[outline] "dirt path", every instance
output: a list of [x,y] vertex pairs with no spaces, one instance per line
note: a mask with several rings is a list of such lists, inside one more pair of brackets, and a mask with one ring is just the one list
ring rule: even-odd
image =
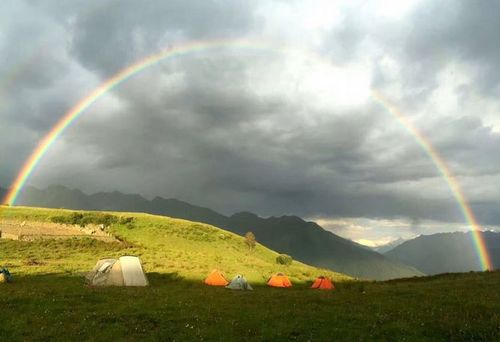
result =
[[84,228],[74,225],[67,225],[48,222],[42,222],[24,221],[0,219],[0,225],[1,237],[4,238],[18,240],[32,240],[38,238],[69,238],[81,236],[82,237],[86,236],[106,241],[117,241],[114,237],[106,232],[98,226],[90,225]]

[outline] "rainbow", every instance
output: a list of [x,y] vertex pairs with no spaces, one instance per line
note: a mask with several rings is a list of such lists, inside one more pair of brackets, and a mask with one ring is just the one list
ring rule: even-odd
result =
[[480,264],[483,270],[492,270],[493,266],[484,240],[482,235],[481,228],[469,204],[468,204],[462,189],[449,168],[439,153],[426,136],[405,116],[381,94],[377,91],[372,89],[372,95],[375,100],[392,113],[395,118],[401,123],[416,140],[420,146],[431,159],[441,175],[445,180],[461,210],[466,221],[472,229],[473,240],[478,254]]
[[[52,128],[48,134],[42,139],[26,161],[12,184],[3,201],[6,205],[14,205],[20,192],[43,157],[61,134],[73,123],[92,105],[103,96],[138,73],[166,59],[191,53],[224,47],[241,48],[278,52],[299,51],[285,47],[280,47],[260,41],[240,39],[220,40],[197,41],[164,50],[149,56],[123,69],[101,84],[68,111]],[[492,270],[492,264],[476,218],[471,208],[468,204],[460,186],[443,159],[432,145],[430,141],[417,127],[383,96],[377,90],[372,90],[372,97],[385,108],[404,126],[430,158],[449,187],[473,233],[473,238],[481,268],[485,270]],[[325,59],[319,56],[308,53],[306,54],[320,60]]]

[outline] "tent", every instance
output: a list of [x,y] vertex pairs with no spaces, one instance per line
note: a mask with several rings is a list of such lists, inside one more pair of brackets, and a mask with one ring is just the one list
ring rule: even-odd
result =
[[235,290],[253,290],[253,289],[247,281],[246,278],[241,275],[236,275],[226,287],[227,288]]
[[205,284],[213,286],[225,286],[229,284],[229,283],[220,271],[217,270],[213,270],[210,274],[204,281]]
[[335,288],[332,282],[328,277],[321,276],[317,278],[312,285],[311,288],[316,289],[331,290],[335,289]]
[[12,282],[12,277],[8,269],[4,268],[0,268],[0,283]]
[[272,287],[292,287],[292,283],[290,281],[287,276],[281,273],[277,273],[269,278],[267,285],[268,285]]
[[139,258],[132,256],[123,256],[118,259],[105,259],[99,260],[94,268],[86,277],[87,280],[90,285],[99,286],[148,286],[148,281],[144,272]]

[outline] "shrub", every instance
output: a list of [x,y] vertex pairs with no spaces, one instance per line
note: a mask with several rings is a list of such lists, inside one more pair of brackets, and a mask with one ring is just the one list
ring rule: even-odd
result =
[[53,216],[55,217],[51,217],[51,222],[61,224],[69,224],[69,220],[68,217],[64,216]]
[[118,217],[110,214],[106,214],[102,215],[103,214],[97,214],[96,217],[92,223],[97,224],[102,224],[106,227],[108,227],[118,222]]
[[122,217],[124,216],[120,217],[118,222],[119,224],[123,224],[125,225],[130,224],[134,221],[134,217]]
[[284,254],[281,254],[276,257],[276,262],[277,264],[286,265],[291,265],[293,261],[292,257],[288,255]]
[[69,219],[69,223],[71,224],[78,225],[82,225],[82,220],[84,219],[84,215],[82,213],[74,212],[70,215]]
[[118,217],[110,214],[94,213],[84,213],[74,212],[67,216],[57,216],[51,217],[51,221],[55,223],[66,224],[78,225],[84,227],[89,224],[102,225],[108,227],[113,224],[118,222]]

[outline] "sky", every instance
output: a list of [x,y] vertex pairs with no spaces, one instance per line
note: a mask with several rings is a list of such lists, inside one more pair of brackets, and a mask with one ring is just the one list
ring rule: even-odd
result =
[[500,224],[500,39],[499,3],[495,1],[234,1],[124,0],[49,1],[5,0],[0,11],[0,187],[8,187],[31,152],[59,119],[98,85],[127,66],[164,49],[212,40],[253,41],[270,48],[260,49],[231,46],[203,50],[165,60],[141,72],[103,96],[61,135],[39,164],[27,184],[42,188],[55,184],[78,188],[86,192],[113,191],[180,199],[228,214],[248,210],[265,217],[292,214],[316,221],[332,232],[368,245],[378,245],[402,237],[469,229],[449,187],[415,137],[383,106],[371,96],[373,89],[382,94],[429,140],[452,171],[484,229],[497,229]]

